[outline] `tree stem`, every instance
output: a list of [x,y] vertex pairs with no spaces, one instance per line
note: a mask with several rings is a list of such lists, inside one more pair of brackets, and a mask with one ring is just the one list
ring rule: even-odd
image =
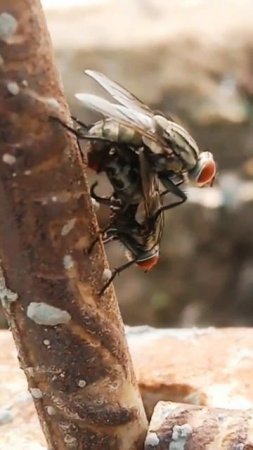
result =
[[101,245],[96,245],[91,255],[85,253],[97,230],[97,223],[93,212],[81,161],[74,138],[62,128],[48,119],[49,115],[55,115],[68,122],[69,114],[63,95],[53,56],[45,21],[39,0],[2,0],[0,7],[0,134],[1,138],[0,159],[0,245],[1,266],[0,281],[0,295],[18,351],[21,366],[26,375],[31,393],[50,449],[119,450],[142,450],[147,423],[126,343],[123,325],[113,290],[109,288],[101,298],[98,294],[103,285],[103,274],[106,263]]

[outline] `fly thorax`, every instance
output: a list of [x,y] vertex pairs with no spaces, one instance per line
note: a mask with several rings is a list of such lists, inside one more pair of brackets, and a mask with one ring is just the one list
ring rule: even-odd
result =
[[162,136],[164,132],[167,128],[169,120],[165,117],[161,115],[156,114],[153,118],[154,120],[155,127],[155,131]]
[[156,155],[160,155],[164,153],[164,147],[160,142],[155,140],[154,138],[150,138],[147,136],[143,135],[142,138],[142,142],[152,153]]
[[172,121],[166,119],[165,117],[157,115],[155,118],[159,135],[163,138],[170,148],[172,148],[173,152],[179,156],[183,161],[187,170],[191,170],[196,164],[199,154],[199,150],[196,142],[191,136],[183,127],[176,123]]

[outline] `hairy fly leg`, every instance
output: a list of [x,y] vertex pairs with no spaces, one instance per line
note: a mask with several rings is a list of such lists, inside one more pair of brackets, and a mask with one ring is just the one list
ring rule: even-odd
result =
[[135,259],[131,260],[124,264],[114,269],[111,276],[100,291],[99,294],[100,297],[110,285],[113,281],[115,277],[128,268],[135,263],[136,263],[137,259],[136,257]]
[[77,123],[82,125],[76,129],[67,124],[58,117],[54,116],[49,116],[49,119],[58,123],[64,128],[77,137],[77,139],[81,139],[80,140],[84,139],[90,141],[99,141],[107,143],[114,144],[114,141],[111,140],[107,138],[94,136],[88,134],[89,128],[88,126],[74,118],[73,120]]
[[181,178],[177,181],[173,181],[167,174],[163,173],[159,173],[159,178],[161,182],[166,189],[162,195],[164,195],[169,192],[173,193],[173,194],[181,199],[181,201],[179,204],[184,202],[187,200],[187,196],[183,190],[178,187],[185,182],[183,178]]

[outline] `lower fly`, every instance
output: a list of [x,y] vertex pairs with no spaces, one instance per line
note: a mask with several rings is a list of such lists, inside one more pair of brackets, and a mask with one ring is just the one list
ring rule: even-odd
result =
[[[117,207],[111,197],[99,197],[95,192],[97,181],[91,187],[91,196],[98,202],[110,206],[111,214],[111,218],[107,227],[101,230],[102,240],[104,244],[117,240],[121,242],[125,248],[129,261],[115,269],[101,290],[99,295],[102,295],[112,282],[117,275],[134,264],[146,272],[148,272],[156,266],[159,260],[159,254],[160,242],[162,237],[164,222],[164,211],[178,206],[178,201],[163,204],[162,200],[167,193],[154,192],[152,197],[153,205],[152,215],[148,217],[141,213],[145,208],[144,202],[126,207],[119,202]],[[89,249],[89,253],[99,240],[99,235],[93,242]]]

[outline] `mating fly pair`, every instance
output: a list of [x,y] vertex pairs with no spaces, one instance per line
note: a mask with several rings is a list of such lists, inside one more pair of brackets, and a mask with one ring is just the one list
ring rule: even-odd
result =
[[[159,245],[163,228],[163,211],[183,203],[187,197],[180,187],[184,181],[190,181],[199,186],[212,185],[216,172],[216,167],[212,154],[208,152],[200,152],[196,143],[185,129],[173,121],[160,114],[156,114],[128,91],[102,74],[88,69],[85,73],[98,82],[117,102],[112,103],[98,96],[85,93],[75,95],[87,108],[102,114],[105,118],[88,127],[75,119],[78,127],[74,129],[56,119],[79,138],[88,141],[87,157],[88,161],[88,166],[98,172],[105,172],[113,188],[113,195],[109,198],[99,197],[95,192],[95,185],[91,190],[91,194],[98,202],[107,204],[111,207],[112,218],[108,227],[105,242],[115,239],[119,239],[129,251],[131,259],[128,263],[115,270],[101,292],[103,292],[117,273],[134,263],[147,270],[151,269],[158,261],[159,253]],[[179,199],[173,203],[163,205],[162,199],[166,193],[173,193]],[[161,184],[166,190],[161,194]]]

